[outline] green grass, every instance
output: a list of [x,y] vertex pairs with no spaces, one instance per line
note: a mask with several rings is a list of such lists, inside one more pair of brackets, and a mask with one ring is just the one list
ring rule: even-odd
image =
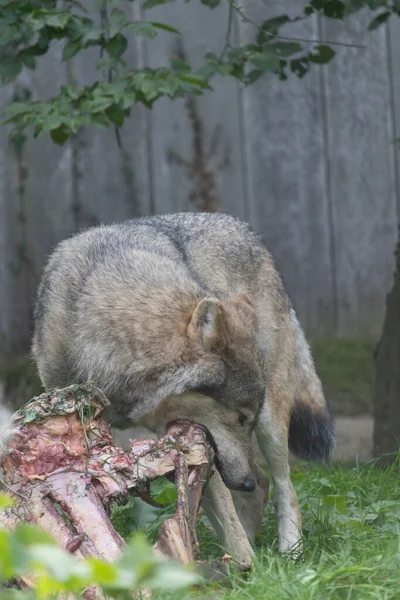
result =
[[[292,477],[301,503],[304,527],[304,561],[296,563],[290,558],[280,556],[276,550],[276,524],[271,502],[266,512],[262,528],[256,543],[257,558],[253,574],[246,577],[233,573],[224,582],[206,584],[199,590],[178,594],[181,599],[219,599],[229,600],[244,599],[259,600],[399,600],[400,594],[400,475],[394,467],[382,470],[370,464],[353,468],[337,465],[331,468],[307,467],[300,465]],[[198,530],[203,559],[221,557],[221,550],[213,533],[203,518]],[[154,539],[159,522],[150,528],[150,536]],[[168,599],[174,597],[164,594],[156,598]]]

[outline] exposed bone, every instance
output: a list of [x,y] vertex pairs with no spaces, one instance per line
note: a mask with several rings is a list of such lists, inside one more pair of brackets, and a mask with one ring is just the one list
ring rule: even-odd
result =
[[[132,442],[129,453],[113,446],[110,426],[102,417],[102,411],[110,404],[103,393],[91,384],[73,386],[43,394],[22,407],[12,418],[4,448],[0,457],[3,487],[15,500],[14,507],[0,513],[0,525],[12,529],[22,522],[30,522],[51,534],[59,545],[78,558],[93,556],[112,562],[120,556],[125,542],[114,529],[109,518],[112,502],[125,503],[130,492],[147,499],[149,482],[157,477],[175,473],[178,495],[177,513],[161,526],[155,550],[184,563],[193,562],[198,556],[198,544],[195,531],[202,491],[213,459],[213,452],[202,429],[186,421],[177,422],[170,427],[166,436],[157,441],[150,439]],[[100,589],[92,588],[84,593],[87,600],[101,597]],[[29,576],[23,582],[28,586],[32,586]]]

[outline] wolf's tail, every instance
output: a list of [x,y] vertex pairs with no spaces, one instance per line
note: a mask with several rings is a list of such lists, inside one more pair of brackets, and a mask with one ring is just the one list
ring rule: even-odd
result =
[[292,318],[295,333],[297,353],[296,368],[296,399],[291,414],[289,433],[289,449],[302,460],[317,461],[327,461],[330,457],[335,445],[335,437],[332,419],[322,388],[320,380],[316,372],[309,346],[293,309]]

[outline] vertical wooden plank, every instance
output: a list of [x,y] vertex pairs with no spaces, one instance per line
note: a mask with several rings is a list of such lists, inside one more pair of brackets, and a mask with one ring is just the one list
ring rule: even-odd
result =
[[396,185],[397,207],[397,218],[400,223],[400,131],[400,71],[399,67],[400,63],[400,18],[394,16],[389,20],[388,35],[389,69],[389,76],[391,84],[391,94],[392,116],[393,120],[391,129],[389,133],[393,138],[398,140],[398,144],[393,146],[394,170]]
[[379,335],[385,307],[385,296],[391,284],[394,264],[393,255],[397,233],[397,221],[393,156],[390,99],[386,29],[383,27],[372,33],[366,31],[373,14],[365,11],[347,19],[341,24],[329,19],[323,22],[322,37],[352,44],[363,44],[366,48],[340,48],[334,61],[324,70],[328,132],[328,159],[330,167],[330,183],[332,202],[337,285],[339,293],[338,314],[339,318],[338,333],[344,336],[352,335],[373,336]]
[[[232,80],[218,79],[213,84],[214,90],[192,100],[164,99],[157,102],[152,111],[151,127],[152,164],[155,205],[157,212],[167,212],[208,209],[216,204],[219,209],[242,218],[246,217],[243,199],[243,185],[240,143],[240,127],[237,83]],[[187,60],[196,67],[202,65],[204,56],[208,51],[220,54],[224,46],[228,22],[228,4],[224,3],[217,9],[211,10],[198,2],[182,5],[173,3],[147,11],[146,19],[164,22],[178,29],[183,34],[179,40]],[[177,56],[177,37],[173,34],[161,32],[157,38],[147,43],[148,62],[151,67],[169,66],[169,58]],[[201,154],[206,158],[203,164]]]
[[5,145],[6,132],[4,128],[0,132],[0,139],[1,143],[0,148],[0,291],[0,357],[4,357],[9,350],[10,340],[10,328],[11,308],[10,304],[11,294],[11,272],[9,267],[10,259],[10,246],[7,233],[10,226],[7,205],[8,195],[6,187],[6,171],[7,167],[6,156],[6,143]]
[[[32,136],[32,131],[26,131],[18,143],[12,143],[8,137],[11,128],[2,131],[5,167],[6,203],[7,213],[5,217],[5,243],[9,245],[5,257],[7,271],[13,264],[12,275],[5,287],[10,306],[9,315],[12,331],[11,351],[16,354],[29,351],[34,299],[37,285],[45,259],[59,240],[67,236],[72,230],[71,170],[70,149],[68,145],[62,148],[56,146],[47,134],[42,134],[36,140]],[[57,93],[61,84],[65,83],[65,71],[61,64],[61,44],[53,44],[50,52],[39,60],[36,71],[32,72],[25,71],[9,89],[21,94],[24,90],[30,92],[32,100],[46,100]],[[12,99],[8,94],[7,103]]]
[[[124,125],[123,132],[123,141],[126,154],[124,163],[132,176],[131,182],[128,186],[128,192],[132,188],[134,211],[128,216],[135,216],[148,215],[154,212],[151,162],[150,139],[149,135],[151,111],[139,103],[132,108],[131,115]],[[145,43],[143,38],[133,36],[129,38],[129,45],[126,53],[127,63],[132,70],[143,67],[145,63]],[[140,5],[133,2],[126,2],[126,11],[131,20],[142,20],[142,9]]]
[[[26,285],[25,270],[21,266],[18,260],[18,249],[21,242],[21,223],[19,219],[19,208],[17,168],[16,162],[12,154],[9,138],[11,127],[1,127],[0,132],[0,359],[9,356],[15,355],[25,351],[29,344],[30,330],[30,307],[29,298],[26,293]],[[9,85],[3,87],[0,93],[0,111],[12,100],[13,87]]]
[[0,289],[3,291],[0,295],[0,354],[5,354],[5,350],[8,343],[9,329],[10,304],[9,302],[10,274],[7,267],[8,246],[6,238],[7,226],[6,220],[7,216],[6,205],[6,198],[7,198],[5,186],[6,165],[6,161],[3,143],[1,143],[0,150]]
[[[106,223],[123,220],[127,218],[150,212],[150,192],[145,109],[136,105],[132,110],[131,117],[120,132],[123,148],[119,148],[114,129],[98,130],[93,127],[83,129],[73,142],[72,160],[75,185],[74,195],[76,226],[80,228],[102,222]],[[99,57],[99,48],[93,48],[78,54],[74,61],[72,71],[73,78],[81,85],[89,85],[99,77],[96,67]],[[125,55],[128,66],[133,69],[138,68],[141,61],[142,45],[141,39],[130,36],[128,49]],[[132,19],[137,19],[139,8],[131,2],[126,2],[125,9]]]
[[[26,239],[26,247],[29,258],[30,287],[31,301],[35,293],[35,289],[45,261],[57,243],[73,231],[72,206],[71,148],[69,143],[61,147],[53,143],[48,133],[42,133],[35,140],[29,130],[18,159],[20,166],[20,201],[25,218],[24,234]],[[36,72],[26,72],[20,84],[30,90],[32,99],[39,100],[47,100],[59,93],[60,87],[66,84],[66,68],[61,59],[63,43],[53,43],[49,52],[38,60]]]
[[[321,73],[316,65],[301,81],[292,74],[286,82],[280,82],[274,74],[266,74],[253,85],[243,91],[243,123],[248,195],[251,221],[256,230],[263,235],[267,246],[275,257],[301,321],[309,334],[316,337],[332,333],[335,327],[334,317],[335,295],[333,272],[326,164],[324,154],[324,135],[323,108],[321,100]],[[284,0],[273,6],[265,0],[257,3],[247,0],[243,4],[245,14],[257,23],[281,14],[298,15],[302,8],[296,0]],[[318,23],[314,17],[292,25],[281,31],[283,35],[312,39],[318,39]],[[241,43],[253,41],[257,32],[250,23],[240,23]]]

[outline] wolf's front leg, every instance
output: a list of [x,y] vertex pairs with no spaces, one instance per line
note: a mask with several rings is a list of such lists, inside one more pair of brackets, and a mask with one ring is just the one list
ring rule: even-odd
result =
[[266,461],[272,478],[273,486],[273,499],[278,522],[279,551],[291,551],[297,554],[301,552],[301,533],[302,525],[298,499],[290,478],[288,442],[288,419],[283,415],[279,416],[279,409],[285,408],[284,400],[278,402],[276,397],[270,404],[271,397],[266,400],[261,412],[256,429],[257,439],[261,450]]
[[202,506],[207,516],[214,528],[222,545],[233,558],[244,566],[250,566],[254,558],[254,553],[249,542],[245,531],[237,515],[230,491],[223,482],[219,472],[215,469],[208,483],[202,499]]

